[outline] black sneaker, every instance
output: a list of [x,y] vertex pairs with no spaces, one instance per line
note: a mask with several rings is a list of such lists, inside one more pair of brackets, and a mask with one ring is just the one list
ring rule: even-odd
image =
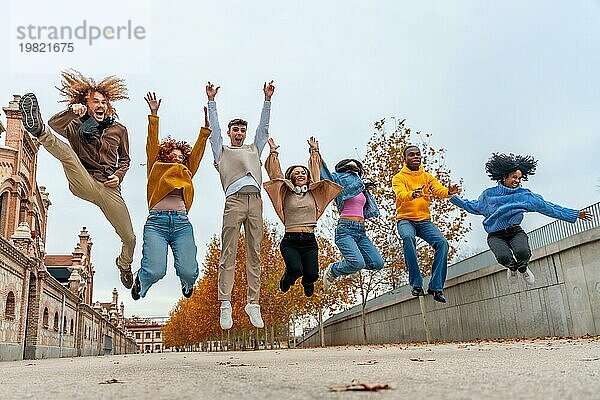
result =
[[190,298],[192,296],[193,292],[193,287],[192,287],[187,291],[186,292],[185,287],[183,283],[181,284],[182,292],[183,296],[187,298]]
[[434,291],[430,289],[426,290],[429,294],[433,294],[433,297],[435,301],[443,303],[446,303],[446,299],[444,296],[442,291]]
[[413,286],[415,287],[412,287],[411,294],[416,297],[421,296],[425,296],[425,294],[422,287],[417,286]]
[[311,297],[314,292],[314,283],[304,284],[303,287],[304,293],[306,297]]
[[136,275],[134,282],[131,288],[131,295],[134,300],[139,300],[140,298],[141,285],[139,279],[140,278]]
[[287,281],[285,278],[285,273],[281,278],[279,284],[280,290],[284,293],[285,293],[289,290],[291,286]]
[[20,98],[19,105],[19,110],[21,111],[22,119],[22,124],[25,130],[35,137],[39,137],[44,130],[44,126],[41,115],[39,111],[39,105],[36,96],[32,93],[27,93]]

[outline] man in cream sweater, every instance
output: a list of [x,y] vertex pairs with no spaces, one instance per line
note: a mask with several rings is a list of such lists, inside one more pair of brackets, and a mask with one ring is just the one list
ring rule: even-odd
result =
[[230,145],[224,145],[218,119],[215,97],[219,89],[209,82],[206,87],[210,128],[212,132],[209,138],[214,158],[214,164],[219,173],[221,182],[226,198],[223,216],[221,240],[221,254],[218,273],[218,297],[221,302],[220,311],[220,324],[223,329],[230,329],[233,324],[232,316],[231,295],[234,283],[235,267],[238,239],[241,227],[243,223],[247,249],[247,303],[245,310],[254,326],[258,328],[264,327],[259,305],[260,283],[260,248],[263,236],[262,200],[260,194],[262,183],[262,175],[260,157],[269,137],[270,103],[275,87],[272,81],[263,85],[264,101],[260,121],[252,144],[244,144],[246,136],[247,122],[241,119],[235,119],[229,122],[227,134],[230,140]]

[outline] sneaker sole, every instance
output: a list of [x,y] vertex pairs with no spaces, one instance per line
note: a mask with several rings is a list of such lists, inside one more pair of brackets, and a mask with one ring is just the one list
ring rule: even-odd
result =
[[24,129],[33,135],[36,136],[40,134],[42,129],[42,123],[39,117],[39,105],[37,99],[33,93],[27,93],[20,98],[19,104],[19,108],[21,112],[22,116],[22,122]]

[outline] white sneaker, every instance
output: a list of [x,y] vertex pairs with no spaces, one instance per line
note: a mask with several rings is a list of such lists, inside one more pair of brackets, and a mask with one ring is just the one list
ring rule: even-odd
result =
[[263,328],[264,326],[264,322],[263,322],[260,310],[260,306],[257,304],[252,304],[248,303],[245,307],[244,309],[247,314],[250,318],[251,323],[257,328]]
[[528,285],[533,285],[535,282],[535,277],[534,275],[528,267],[524,273],[522,273],[523,278]]
[[229,301],[223,301],[221,302],[220,311],[220,324],[221,328],[226,330],[231,328],[233,324],[232,315],[232,309],[231,302]]
[[326,267],[326,268],[323,273],[323,278],[322,276],[324,290],[328,290],[329,287],[335,282],[336,278],[333,274],[331,269],[332,269],[333,262]]
[[518,275],[516,269],[515,271],[508,269],[507,270],[507,278],[509,283],[512,284],[516,283],[518,278]]

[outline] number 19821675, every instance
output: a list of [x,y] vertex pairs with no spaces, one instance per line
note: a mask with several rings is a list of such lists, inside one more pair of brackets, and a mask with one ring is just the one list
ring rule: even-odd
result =
[[19,43],[19,47],[21,52],[25,52],[30,53],[30,52],[39,53],[55,53],[74,52],[74,44],[70,42],[44,43],[39,43],[35,42],[33,43],[27,42],[25,43]]

